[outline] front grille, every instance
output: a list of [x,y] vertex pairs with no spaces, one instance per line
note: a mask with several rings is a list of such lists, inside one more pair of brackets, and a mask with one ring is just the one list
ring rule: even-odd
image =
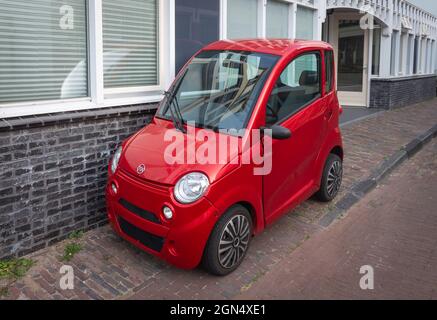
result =
[[118,219],[119,225],[123,233],[134,239],[138,241],[145,246],[157,252],[161,252],[164,242],[164,238],[154,235],[142,230],[123,219],[123,218],[119,217]]
[[136,206],[124,199],[120,199],[119,202],[124,208],[136,215],[144,219],[157,224],[161,224],[161,223],[158,217],[153,213],[146,210],[140,208]]

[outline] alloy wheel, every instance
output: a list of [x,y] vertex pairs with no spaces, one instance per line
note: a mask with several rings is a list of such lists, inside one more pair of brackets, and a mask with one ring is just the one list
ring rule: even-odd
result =
[[245,254],[249,244],[251,233],[251,226],[247,217],[243,215],[237,215],[232,217],[226,225],[222,233],[219,244],[218,253],[219,263],[223,268],[230,269],[239,263]]
[[340,188],[342,182],[342,178],[343,172],[342,163],[339,161],[334,161],[331,166],[329,170],[327,181],[327,192],[330,197],[334,198],[338,192]]

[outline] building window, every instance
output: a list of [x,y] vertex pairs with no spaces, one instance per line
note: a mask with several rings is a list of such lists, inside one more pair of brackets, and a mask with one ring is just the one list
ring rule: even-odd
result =
[[375,26],[375,29],[373,29],[373,33],[372,54],[372,75],[379,75],[380,71],[380,57],[381,37],[381,29],[379,26]]
[[431,43],[431,73],[437,73],[436,70],[432,70],[435,69],[435,58],[436,60],[435,53],[435,40],[432,40]]
[[289,38],[288,32],[289,26],[289,4],[283,2],[273,1],[267,1],[266,18],[266,24],[267,22],[266,31],[266,36],[270,38]]
[[406,68],[406,73],[407,75],[411,74],[411,63],[413,46],[414,38],[412,35],[408,35],[407,40],[407,49]]
[[117,88],[132,87],[155,86],[159,84],[159,58],[158,13],[158,0],[126,0],[122,1],[114,0],[103,0],[103,14],[104,84],[105,88]]
[[86,0],[53,1],[49,0],[29,1],[14,1],[0,0],[1,15],[0,60],[0,104],[30,101],[64,99],[88,97],[87,27]]
[[427,42],[427,57],[426,62],[427,60],[426,68],[426,72],[427,74],[431,73],[431,40],[428,39]]
[[405,33],[401,33],[400,37],[399,56],[398,67],[400,76],[401,75],[405,75],[405,67],[404,60],[405,54],[406,54],[404,49],[405,47],[406,35]]
[[428,41],[429,40],[425,39],[423,41],[423,73],[425,74],[427,73],[428,63]]
[[398,36],[399,32],[397,31],[393,31],[392,37],[391,40],[391,55],[390,74],[391,76],[395,76],[396,74],[396,59],[398,48]]
[[258,35],[258,0],[233,0],[227,2],[227,36],[229,39],[248,38],[256,38]]
[[413,67],[413,74],[418,74],[419,68],[419,52],[420,38],[418,37],[416,37],[414,41],[414,50]]
[[219,39],[220,17],[220,0],[211,0],[207,1],[201,0],[176,0],[175,34],[176,38],[176,73],[180,71],[185,63],[198,51],[206,45]]
[[314,36],[314,10],[303,6],[298,6],[296,16],[296,38],[306,40],[313,40]]

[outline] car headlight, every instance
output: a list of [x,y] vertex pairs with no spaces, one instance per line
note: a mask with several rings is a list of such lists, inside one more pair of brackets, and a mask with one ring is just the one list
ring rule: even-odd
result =
[[209,186],[209,180],[207,176],[203,173],[193,172],[195,173],[190,173],[181,178],[177,183],[175,187],[174,192],[175,197],[180,203],[187,204],[194,202],[203,196],[203,195]]
[[122,151],[122,147],[119,147],[116,151],[112,159],[111,168],[111,172],[114,174],[118,166]]

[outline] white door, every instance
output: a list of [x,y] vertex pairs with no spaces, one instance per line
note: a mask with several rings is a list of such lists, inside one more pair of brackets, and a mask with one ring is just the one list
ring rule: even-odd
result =
[[334,48],[335,52],[335,57],[338,73],[338,95],[340,102],[343,106],[367,106],[368,76],[368,56],[369,34],[367,29],[365,30],[360,27],[360,15],[351,13],[345,14],[334,14],[331,19],[330,41]]

